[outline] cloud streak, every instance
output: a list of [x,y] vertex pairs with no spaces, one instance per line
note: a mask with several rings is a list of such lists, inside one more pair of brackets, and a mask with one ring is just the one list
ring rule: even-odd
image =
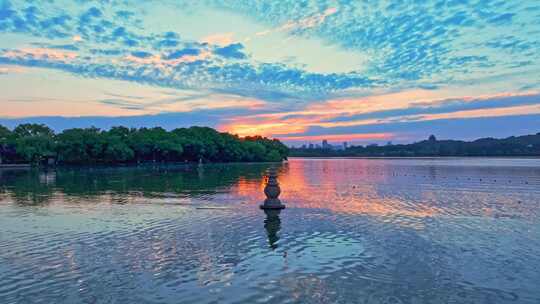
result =
[[[489,117],[512,116],[540,114],[540,92],[525,94],[500,94],[475,98],[467,97],[444,99],[425,100],[419,101],[410,93],[403,96],[392,94],[357,100],[340,100],[330,101],[317,105],[310,105],[304,110],[292,112],[274,113],[234,118],[228,123],[224,124],[222,128],[244,136],[258,134],[280,137],[300,137],[311,129],[316,128],[323,128],[328,130],[346,127],[352,127],[439,120],[448,119],[459,119]],[[383,99],[388,99],[388,104],[381,103]]]

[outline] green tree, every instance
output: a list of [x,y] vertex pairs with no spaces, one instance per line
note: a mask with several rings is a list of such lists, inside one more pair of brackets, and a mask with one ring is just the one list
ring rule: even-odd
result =
[[36,136],[53,137],[54,135],[54,131],[45,125],[43,124],[21,124],[16,127],[13,131],[14,135],[19,138],[24,137]]
[[108,163],[124,163],[128,162],[133,161],[135,154],[133,150],[124,142],[120,140],[114,140],[114,137],[108,137],[113,141],[108,142],[104,151],[104,161]]
[[59,163],[84,165],[101,163],[114,164],[152,161],[157,162],[199,161],[201,159],[211,162],[233,162],[248,161],[252,162],[267,161],[280,161],[286,158],[288,154],[288,148],[279,141],[258,136],[243,138],[227,133],[222,133],[207,127],[193,127],[176,129],[170,132],[162,128],[149,128],[131,129],[123,127],[114,127],[106,132],[96,128],[78,128],[66,130],[56,136],[48,126],[33,124],[24,124],[19,126],[12,132],[5,128],[0,128],[0,145],[3,149],[6,144],[10,145],[10,138],[14,138],[13,145],[19,158],[36,163],[41,162],[47,157],[56,155]]
[[278,162],[282,160],[282,156],[280,154],[277,150],[271,150],[266,156],[265,161],[272,162]]
[[247,137],[246,136],[245,141],[252,142],[257,142],[265,146],[266,150],[270,152],[271,151],[276,151],[279,156],[280,160],[279,161],[286,159],[289,153],[289,148],[277,139],[271,139],[259,136],[250,136],[252,137]]
[[15,140],[15,145],[18,156],[19,155],[26,161],[31,163],[38,164],[45,160],[46,158],[51,157],[55,157],[55,143],[53,138],[48,136],[40,135],[31,136],[19,137]]
[[12,134],[10,130],[4,126],[0,125],[0,164],[4,163],[5,158],[4,154],[5,155],[7,150],[7,146]]
[[62,133],[57,136],[58,140],[58,158],[60,162],[72,164],[90,164],[102,162],[104,157],[105,143],[104,139],[99,129],[95,128],[89,128],[83,129],[77,128],[63,131]]
[[113,136],[118,136],[122,141],[126,141],[130,138],[128,137],[135,132],[136,132],[136,129],[130,129],[125,127],[119,126],[114,126],[116,127],[112,127],[107,133],[108,135]]
[[264,145],[260,143],[252,141],[246,141],[244,144],[246,148],[246,152],[243,160],[251,162],[264,161],[266,160],[267,151]]
[[1,125],[0,126],[0,145],[4,145],[8,144],[8,142],[11,136],[12,136],[12,132],[7,128]]
[[55,135],[53,130],[42,124],[21,124],[14,129],[12,133],[12,139],[17,153],[24,161],[38,164],[45,160],[48,157],[55,157]]
[[169,132],[162,128],[156,127],[158,128],[142,128],[130,134],[129,141],[130,146],[134,151],[138,162],[139,161],[167,161],[178,160],[183,152],[182,140],[178,136],[173,133]]

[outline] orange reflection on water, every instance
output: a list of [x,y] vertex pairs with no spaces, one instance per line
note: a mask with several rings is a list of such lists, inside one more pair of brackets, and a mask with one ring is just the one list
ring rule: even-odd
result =
[[236,184],[232,187],[231,191],[236,195],[249,198],[251,200],[263,199],[264,195],[263,193],[265,185],[265,179],[263,178],[256,180],[250,180],[243,176],[241,176]]
[[[373,162],[368,166],[364,160],[335,160],[331,161],[323,160],[315,161],[292,161],[280,167],[278,179],[281,185],[282,193],[281,198],[288,207],[297,208],[324,209],[336,213],[366,214],[377,216],[398,216],[418,218],[431,217],[441,213],[440,208],[417,202],[409,202],[397,193],[394,195],[381,192],[379,188],[385,184],[391,183],[390,176],[383,165],[373,170]],[[255,188],[252,183],[240,181],[237,187],[239,192],[253,199],[260,199],[264,183]]]

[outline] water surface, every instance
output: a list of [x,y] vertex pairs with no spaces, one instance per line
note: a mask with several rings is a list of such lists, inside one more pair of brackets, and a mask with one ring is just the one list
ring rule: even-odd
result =
[[293,159],[278,168],[286,209],[280,213],[265,213],[257,207],[263,201],[264,173],[271,164],[246,164],[187,166],[154,166],[134,168],[65,168],[52,171],[0,171],[0,303],[540,303],[540,160],[530,159]]

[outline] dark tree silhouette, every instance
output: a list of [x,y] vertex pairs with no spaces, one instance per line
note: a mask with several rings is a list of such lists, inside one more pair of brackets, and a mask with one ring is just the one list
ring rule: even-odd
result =
[[365,146],[351,146],[344,150],[314,149],[305,149],[301,148],[291,149],[291,156],[308,157],[341,156],[363,156],[414,157],[437,156],[540,156],[540,133],[535,135],[530,135],[515,137],[514,136],[503,139],[485,138],[469,142],[453,140],[437,140],[433,134],[426,140],[410,144],[398,144],[382,146],[371,145]]
[[196,162],[201,160],[207,162],[276,162],[287,158],[288,148],[280,141],[259,136],[243,138],[231,134],[219,132],[211,128],[203,127],[182,128],[169,131],[162,128],[149,128],[131,129],[123,127],[114,127],[107,131],[96,128],[78,128],[65,130],[57,135],[45,125],[29,124],[17,126],[12,132],[7,128],[0,126],[0,152],[4,151],[1,155],[6,155],[8,150],[14,152],[4,161],[15,162],[28,162],[39,164],[53,158],[60,164],[86,165],[91,164],[118,164],[152,162]]

